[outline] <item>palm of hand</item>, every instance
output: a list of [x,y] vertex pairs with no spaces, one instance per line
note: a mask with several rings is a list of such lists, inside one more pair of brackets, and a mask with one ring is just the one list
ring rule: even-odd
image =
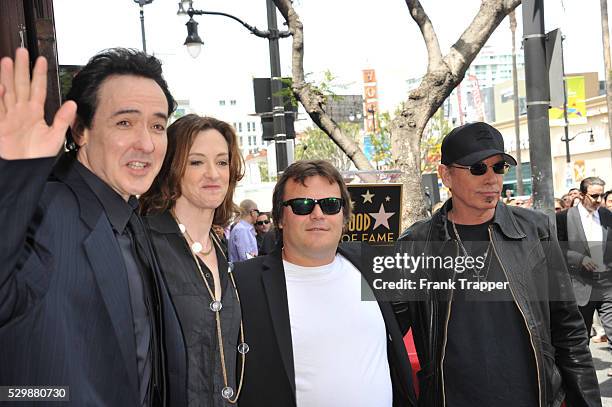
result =
[[7,160],[24,159],[55,156],[58,152],[63,143],[67,128],[74,119],[76,112],[76,104],[71,101],[65,103],[58,111],[51,126],[47,125],[44,118],[44,108],[47,80],[46,76],[47,68],[46,60],[42,58],[38,59],[34,68],[32,80],[30,82],[28,52],[24,49],[19,49],[16,53],[15,63],[7,57],[0,62],[0,157]]

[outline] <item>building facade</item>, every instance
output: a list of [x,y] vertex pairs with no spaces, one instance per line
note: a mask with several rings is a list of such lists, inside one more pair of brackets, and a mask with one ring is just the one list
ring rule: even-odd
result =
[[[610,154],[610,141],[608,133],[607,107],[604,95],[586,99],[587,123],[568,126],[569,138],[575,137],[570,143],[570,150],[569,163],[567,162],[566,143],[561,140],[565,135],[565,128],[561,126],[551,126],[550,131],[551,155],[553,171],[553,184],[555,197],[561,198],[571,187],[577,187],[581,179],[591,176],[597,176],[603,179],[607,184],[606,190],[612,185],[612,164]],[[516,156],[517,149],[514,122],[513,118],[492,123],[503,135],[507,153]],[[523,114],[520,118],[520,145],[523,168],[528,167],[530,161],[529,150],[529,137],[527,123],[527,116]],[[513,189],[517,183],[511,173],[504,180],[505,188]],[[526,193],[530,192],[531,178],[524,171],[522,179],[527,183]]]

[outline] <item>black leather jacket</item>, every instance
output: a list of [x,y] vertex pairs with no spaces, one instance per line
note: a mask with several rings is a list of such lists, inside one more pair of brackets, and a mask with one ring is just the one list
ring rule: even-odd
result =
[[[570,282],[553,226],[547,216],[533,210],[506,206],[500,202],[497,206],[489,233],[493,246],[493,253],[497,256],[508,281],[514,299],[525,321],[537,365],[540,407],[559,406],[565,398],[569,406],[601,406],[599,388],[589,348],[585,326],[575,303]],[[421,365],[421,369],[418,374],[420,387],[419,406],[445,406],[444,382],[442,369],[450,307],[452,299],[452,292],[441,293],[437,290],[428,292],[426,300],[396,303],[395,309],[404,333],[412,326],[415,344]],[[403,233],[398,240],[414,242],[427,255],[440,254],[440,247],[453,248],[458,244],[449,236],[446,228],[447,214],[453,205],[450,199],[431,218],[416,223]],[[545,282],[562,300],[534,300],[531,284],[534,279]]]

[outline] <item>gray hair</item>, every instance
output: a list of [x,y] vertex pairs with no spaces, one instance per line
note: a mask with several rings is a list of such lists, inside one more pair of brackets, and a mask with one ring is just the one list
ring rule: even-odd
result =
[[603,187],[605,186],[605,181],[598,177],[588,177],[583,179],[580,183],[580,192],[586,195],[588,187],[592,185],[599,185]]

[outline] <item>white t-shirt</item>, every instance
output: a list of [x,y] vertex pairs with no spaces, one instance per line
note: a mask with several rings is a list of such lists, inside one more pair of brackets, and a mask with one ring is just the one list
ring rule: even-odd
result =
[[341,255],[337,255],[332,263],[321,267],[303,267],[284,261],[293,350],[296,385],[297,407],[336,407],[341,406],[362,407],[392,407],[392,387],[387,356],[386,327],[377,301],[361,301],[361,273]]

